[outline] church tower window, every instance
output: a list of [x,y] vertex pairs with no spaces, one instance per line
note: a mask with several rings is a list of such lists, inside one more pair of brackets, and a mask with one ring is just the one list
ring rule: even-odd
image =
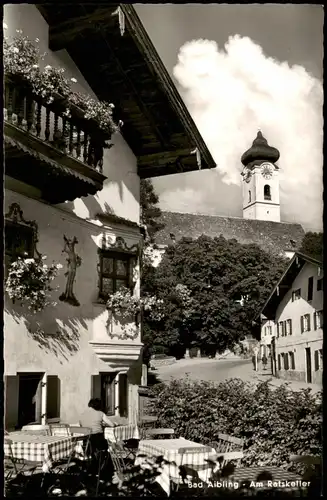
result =
[[248,203],[251,203],[251,192],[249,189],[248,194]]
[[271,200],[271,190],[269,185],[265,185],[264,188],[264,199],[267,200]]

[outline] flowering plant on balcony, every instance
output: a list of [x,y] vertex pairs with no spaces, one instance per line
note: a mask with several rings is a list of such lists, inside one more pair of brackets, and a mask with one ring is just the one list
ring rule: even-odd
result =
[[120,321],[122,330],[126,332],[128,327],[125,322],[131,322],[135,319],[136,322],[139,314],[144,311],[154,321],[160,321],[164,315],[163,306],[163,300],[159,300],[153,296],[146,296],[141,298],[135,297],[129,289],[122,287],[120,290],[109,296],[107,303],[107,308],[116,318],[116,320]]
[[74,91],[73,86],[78,81],[74,78],[68,79],[65,75],[65,69],[47,65],[42,69],[39,64],[45,59],[46,53],[41,54],[38,44],[40,40],[37,38],[33,41],[23,34],[22,30],[15,30],[19,34],[10,41],[5,37],[4,40],[3,53],[4,71],[6,75],[14,76],[18,76],[27,83],[31,88],[33,93],[45,99],[47,103],[51,103],[58,95],[64,98],[66,106],[66,110],[64,114],[69,117],[71,112],[72,104],[84,111],[84,119],[94,121],[103,132],[111,136],[114,132],[118,131],[123,123],[119,121],[118,125],[114,122],[113,115],[114,104],[103,101],[98,101],[85,94]]
[[27,305],[28,309],[35,313],[40,311],[50,305],[57,305],[50,300],[50,293],[53,289],[50,284],[56,278],[59,270],[64,266],[54,263],[48,266],[44,262],[46,255],[39,259],[18,257],[18,259],[11,264],[5,284],[5,289],[13,303],[17,301],[23,305]]

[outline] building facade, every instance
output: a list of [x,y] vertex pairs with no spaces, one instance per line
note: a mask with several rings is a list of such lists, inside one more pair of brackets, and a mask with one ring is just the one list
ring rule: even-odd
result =
[[[6,274],[18,257],[39,260],[46,257],[44,265],[61,264],[62,269],[53,283],[54,287],[51,297],[55,303],[34,314],[27,308],[5,296],[4,324],[5,392],[5,429],[19,428],[30,422],[45,422],[52,417],[70,423],[77,422],[91,397],[100,397],[107,414],[125,416],[131,421],[137,420],[139,401],[138,389],[142,382],[142,349],[141,326],[132,316],[122,324],[106,309],[107,296],[125,286],[138,298],[140,287],[140,260],[142,252],[142,238],[140,230],[140,178],[163,175],[199,169],[198,158],[202,157],[202,168],[213,168],[215,164],[184,105],[180,105],[178,94],[134,11],[132,6],[121,6],[127,29],[122,37],[117,18],[112,15],[116,7],[90,7],[85,13],[81,7],[18,4],[6,6],[4,10],[5,35],[9,40],[18,30],[39,44],[40,52],[47,52],[43,65],[64,69],[67,77],[75,82],[77,92],[109,102],[116,99],[119,108],[117,114],[127,127],[111,135],[109,148],[104,148],[99,139],[102,133],[98,125],[85,118],[84,113],[73,106],[70,117],[64,118],[61,97],[55,97],[51,104],[29,92],[19,78],[5,74],[5,117],[4,130],[5,152],[5,240]],[[142,78],[147,79],[147,95],[158,98],[158,110],[166,124],[160,130],[145,97],[140,105],[140,93],[144,84]],[[118,78],[118,71],[131,62],[125,58],[132,52],[136,65]],[[106,25],[107,41],[93,24],[97,21]],[[101,72],[105,63],[110,66],[111,78]],[[103,51],[116,46],[114,55]],[[164,77],[166,88],[157,82]],[[59,146],[58,133],[65,144]],[[160,74],[157,79],[152,76],[157,70]],[[197,159],[192,152],[195,147],[198,152]],[[142,39],[141,48],[135,38]],[[139,87],[131,81],[139,79]],[[85,58],[85,46],[90,56]],[[168,125],[171,120],[173,131]]]
[[294,380],[317,384],[322,384],[323,316],[323,270],[322,263],[297,252],[291,260],[287,269],[272,292],[262,310],[261,349],[264,350],[267,345],[273,356],[273,371],[276,376],[288,380]]

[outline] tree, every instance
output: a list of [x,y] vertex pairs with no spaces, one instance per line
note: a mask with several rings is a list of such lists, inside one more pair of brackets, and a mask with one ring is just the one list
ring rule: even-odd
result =
[[319,261],[323,261],[323,232],[316,233],[318,232],[307,232],[302,240],[302,244],[300,250],[302,253],[312,257]]
[[153,242],[155,233],[162,229],[165,225],[161,223],[157,220],[161,217],[161,209],[157,206],[159,202],[159,198],[155,191],[151,180],[147,179],[142,179],[140,185],[140,201],[141,217],[141,221],[147,228],[148,235],[151,243]]
[[[195,240],[184,238],[174,245],[168,247],[159,266],[151,269],[145,268],[143,273],[142,290],[154,294],[164,301],[167,314],[160,322],[150,322],[145,316],[144,327],[145,340],[149,344],[160,344],[168,346],[173,350],[179,347],[185,348],[194,345],[205,348],[206,352],[222,352],[233,347],[248,334],[252,332],[252,321],[255,314],[266,299],[284,269],[288,261],[281,257],[269,254],[256,245],[252,244],[243,245],[234,239],[228,241],[222,236],[214,238],[203,236]],[[192,301],[191,311],[187,318],[183,317],[183,304],[176,298],[175,289],[178,284],[185,285],[191,293]]]

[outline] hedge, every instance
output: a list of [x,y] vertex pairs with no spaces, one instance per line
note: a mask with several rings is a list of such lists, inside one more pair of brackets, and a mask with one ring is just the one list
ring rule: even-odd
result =
[[206,444],[217,440],[218,433],[225,433],[245,439],[243,466],[279,466],[296,470],[301,470],[289,463],[289,455],[322,455],[322,394],[312,394],[310,388],[295,393],[285,384],[277,388],[270,388],[266,381],[256,386],[238,379],[231,379],[217,384],[201,381],[192,381],[187,378],[182,380],[174,380],[166,384],[157,384],[150,389],[155,398],[149,401],[149,412],[158,416],[157,427],[174,428],[177,435],[196,442]]

